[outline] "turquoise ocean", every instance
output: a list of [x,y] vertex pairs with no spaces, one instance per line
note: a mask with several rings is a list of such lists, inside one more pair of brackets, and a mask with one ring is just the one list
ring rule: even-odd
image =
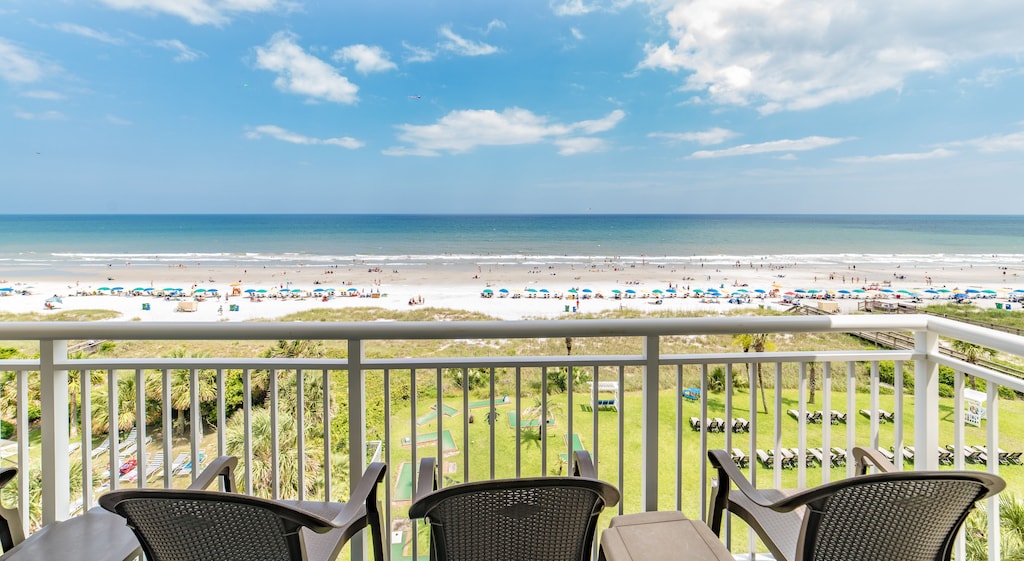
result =
[[50,273],[129,262],[134,266],[200,262],[208,266],[378,263],[383,266],[412,267],[442,264],[473,266],[484,264],[545,263],[590,263],[603,260],[640,261],[687,264],[698,260],[709,263],[760,262],[836,265],[878,263],[1018,266],[1024,263],[1024,216],[824,215],[201,215],[0,215],[0,272],[6,275],[44,271]]

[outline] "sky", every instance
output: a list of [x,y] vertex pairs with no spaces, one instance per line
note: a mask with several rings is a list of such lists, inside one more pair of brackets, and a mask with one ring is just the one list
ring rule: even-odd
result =
[[1019,214],[1024,202],[1024,3],[1001,0],[370,0],[0,0],[0,213],[836,213]]

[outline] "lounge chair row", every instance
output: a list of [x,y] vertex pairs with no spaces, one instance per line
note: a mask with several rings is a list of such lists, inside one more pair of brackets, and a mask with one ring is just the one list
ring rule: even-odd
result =
[[[965,461],[969,463],[982,464],[987,463],[990,453],[986,446],[972,446],[964,445],[962,452]],[[1002,465],[1024,465],[1024,452],[1017,451],[1011,452],[998,448],[996,452],[998,456],[998,463]],[[953,455],[955,451],[954,445],[950,444],[945,447],[950,459],[948,463],[953,464]]]
[[[821,424],[824,419],[824,412],[820,410],[806,411],[804,416],[807,423]],[[835,410],[831,410],[829,414],[829,420],[830,424],[834,425],[846,423],[847,416],[846,413]],[[790,409],[786,412],[796,420],[800,419],[799,411],[795,409]]]
[[[759,463],[764,467],[770,469],[775,467],[776,461],[784,469],[790,469],[798,467],[800,460],[800,453],[798,448],[780,448],[778,461],[776,458],[774,449],[757,449],[756,452]],[[805,467],[812,467],[823,464],[826,460],[824,451],[820,448],[807,448],[803,459]],[[840,467],[846,465],[847,453],[843,448],[831,447],[828,461],[831,467]]]
[[[727,421],[721,418],[708,418],[702,423],[698,417],[690,417],[689,423],[693,431],[699,431],[704,430],[707,432],[725,432],[730,425]],[[734,418],[731,423],[731,431],[735,433],[746,432],[750,432],[750,422],[743,418]]]
[[[895,414],[886,410],[882,409],[878,409],[878,415],[879,423],[895,422]],[[869,419],[871,418],[871,411],[867,409],[860,409],[859,412],[861,415]]]

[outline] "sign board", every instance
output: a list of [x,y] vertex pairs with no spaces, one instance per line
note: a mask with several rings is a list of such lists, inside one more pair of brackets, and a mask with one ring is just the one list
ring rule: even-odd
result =
[[964,423],[979,427],[981,420],[986,418],[986,407],[987,393],[966,388],[963,390],[964,406]]

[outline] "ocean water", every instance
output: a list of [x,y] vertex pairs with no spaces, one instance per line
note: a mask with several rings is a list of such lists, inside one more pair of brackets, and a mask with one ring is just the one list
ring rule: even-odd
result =
[[433,264],[474,265],[505,263],[591,263],[601,261],[728,264],[753,262],[836,265],[878,263],[1017,266],[1024,264],[1024,216],[822,215],[12,215],[0,217],[0,271],[71,269],[129,262],[143,266],[201,262],[208,266],[247,264],[303,265],[364,263],[411,267]]

